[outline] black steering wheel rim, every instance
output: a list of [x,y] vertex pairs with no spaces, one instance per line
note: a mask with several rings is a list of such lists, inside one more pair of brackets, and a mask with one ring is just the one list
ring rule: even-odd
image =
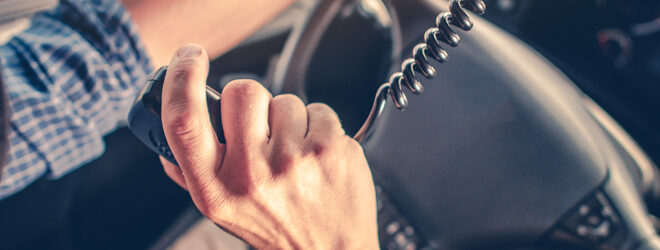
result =
[[[271,83],[271,89],[274,94],[292,93],[297,95],[307,102],[324,102],[333,106],[342,119],[344,127],[350,135],[357,132],[356,138],[359,142],[365,138],[364,128],[357,130],[365,124],[372,124],[375,119],[375,104],[371,102],[380,85],[387,80],[389,73],[394,64],[390,62],[397,59],[401,49],[401,38],[395,15],[388,6],[389,1],[373,0],[319,0],[306,17],[294,27],[275,68]],[[316,54],[317,51],[333,51],[332,57],[342,59],[327,61],[328,53]],[[337,98],[343,98],[356,108],[348,108],[344,101],[338,102]],[[319,77],[319,71],[332,72],[330,76]],[[334,91],[326,92],[327,85],[337,85]],[[381,112],[385,102],[380,102]],[[387,97],[385,94],[381,93],[380,97]],[[358,77],[344,77],[349,75]]]
[[326,30],[343,5],[349,0],[321,0],[316,2],[311,12],[307,15],[305,19],[295,25],[291,34],[279,59],[279,62],[275,70],[273,83],[271,87],[274,94],[293,93],[306,100],[305,83],[306,70],[313,56],[313,52],[317,49],[322,38]]

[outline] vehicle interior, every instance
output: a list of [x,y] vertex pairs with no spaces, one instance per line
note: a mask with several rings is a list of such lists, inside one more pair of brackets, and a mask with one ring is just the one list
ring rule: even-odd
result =
[[[294,93],[307,102],[325,102],[337,111],[348,134],[358,134],[373,173],[378,193],[379,236],[381,249],[660,249],[660,178],[656,161],[660,160],[660,34],[660,2],[651,0],[485,0],[486,14],[478,16],[480,0],[299,0],[279,17],[238,46],[212,62],[208,85],[218,90],[233,79],[257,79],[275,94]],[[70,228],[43,228],[44,232],[58,232],[53,237],[75,249],[164,249],[202,215],[196,211],[188,195],[165,176],[153,148],[145,144],[126,126],[106,137],[106,154],[69,175],[84,176],[83,198],[58,209],[85,215]],[[464,30],[457,19],[444,24],[443,13],[466,17],[475,27]],[[114,174],[113,182],[98,182],[93,176]],[[68,218],[52,218],[42,212],[35,215],[34,220],[64,220]],[[21,26],[21,19],[14,16],[6,22]],[[127,189],[145,180],[144,189]],[[52,193],[78,188],[65,185]],[[30,206],[25,211],[44,209]],[[438,34],[427,31],[435,26]]]

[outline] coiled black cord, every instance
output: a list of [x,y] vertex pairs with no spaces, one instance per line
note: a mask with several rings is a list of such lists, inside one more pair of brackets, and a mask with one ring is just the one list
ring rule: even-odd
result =
[[403,63],[401,72],[394,73],[390,78],[389,82],[382,84],[378,89],[375,100],[370,113],[367,119],[362,127],[354,137],[356,140],[361,141],[368,135],[374,124],[385,108],[388,95],[392,98],[395,105],[399,110],[404,110],[408,105],[407,97],[403,90],[404,86],[413,93],[418,95],[423,92],[423,86],[417,76],[418,72],[428,79],[434,78],[436,72],[435,68],[430,64],[431,58],[441,63],[448,61],[448,54],[441,46],[441,42],[456,48],[460,42],[460,36],[453,30],[451,26],[457,27],[465,31],[472,30],[473,23],[465,10],[481,15],[485,13],[486,6],[483,0],[451,0],[449,11],[439,14],[436,20],[436,27],[429,28],[425,33],[424,38],[424,42],[415,46],[413,50],[413,58],[406,59]]

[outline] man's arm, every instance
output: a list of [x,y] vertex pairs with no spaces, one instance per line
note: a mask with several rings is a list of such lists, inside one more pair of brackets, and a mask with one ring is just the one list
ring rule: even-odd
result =
[[[119,0],[60,0],[60,5],[55,9],[46,13],[34,15],[29,29],[16,35],[6,45],[0,45],[0,59],[4,65],[2,73],[11,109],[11,124],[9,134],[10,149],[0,182],[0,199],[11,195],[47,173],[50,178],[58,178],[101,155],[104,148],[102,137],[115,129],[119,121],[124,119],[135,95],[155,65],[165,64],[177,45],[192,41],[205,44],[212,49],[214,57],[227,50],[287,6],[291,0],[142,0],[124,1],[130,8],[131,17]],[[135,22],[139,24],[141,33],[137,32]]]
[[16,35],[5,44],[0,46],[0,59],[3,65],[1,69],[10,109],[9,151],[0,182],[0,199],[15,193],[46,174],[51,178],[58,178],[101,155],[104,149],[103,136],[111,132],[124,119],[137,92],[153,69],[147,53],[139,38],[135,27],[124,7],[117,0],[60,0],[58,7],[48,12],[35,15],[31,20],[30,27]]
[[166,64],[176,49],[183,45],[190,43],[198,43],[207,49],[210,57],[214,58],[224,53],[264,25],[291,4],[295,0],[190,0],[186,1],[178,0],[122,0],[138,27],[140,35],[155,66]]

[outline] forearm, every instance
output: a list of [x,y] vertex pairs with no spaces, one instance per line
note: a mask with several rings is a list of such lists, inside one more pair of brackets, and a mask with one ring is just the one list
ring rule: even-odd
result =
[[167,64],[171,55],[178,47],[190,43],[197,43],[207,48],[210,57],[214,58],[229,50],[269,21],[291,4],[295,0],[158,0],[122,0],[131,14],[133,20],[138,26],[140,35],[155,66]]

